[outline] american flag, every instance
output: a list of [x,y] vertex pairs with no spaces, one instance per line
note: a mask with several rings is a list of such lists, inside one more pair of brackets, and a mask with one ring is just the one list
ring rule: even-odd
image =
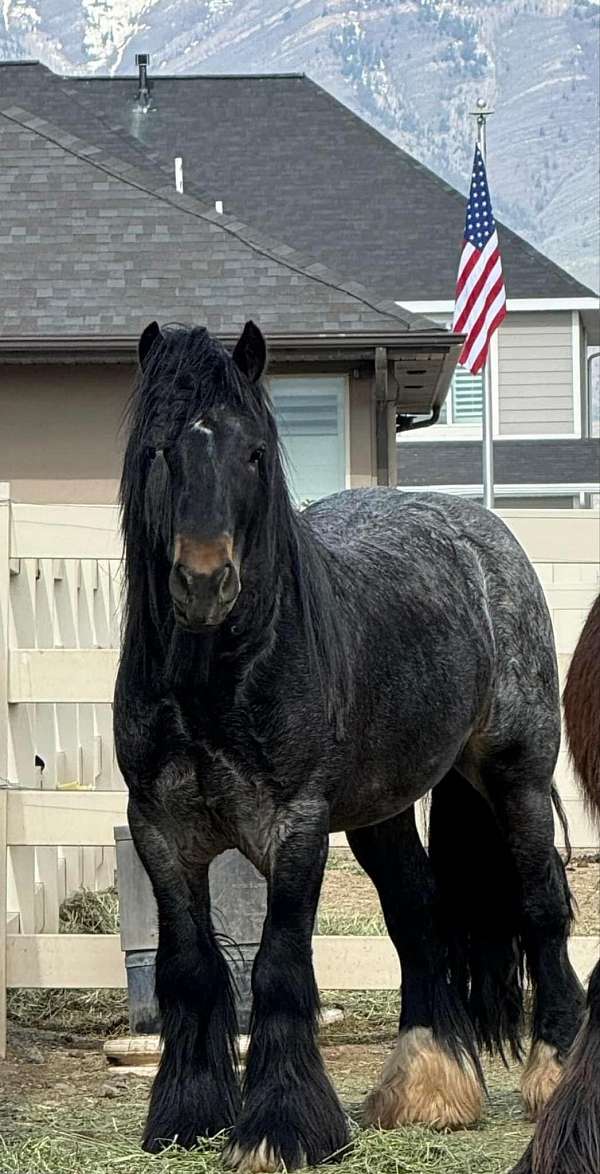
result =
[[458,362],[473,374],[477,374],[486,362],[491,337],[506,314],[506,297],[498,239],[482,153],[476,145],[462,250],[456,287],[453,330],[467,336]]

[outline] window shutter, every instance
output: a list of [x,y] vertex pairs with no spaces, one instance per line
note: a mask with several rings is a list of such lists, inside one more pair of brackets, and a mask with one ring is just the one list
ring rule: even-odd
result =
[[296,392],[291,394],[281,391],[274,391],[273,400],[279,431],[283,438],[315,435],[330,436],[338,434],[338,396],[336,392],[315,394]]
[[482,418],[483,381],[482,374],[472,375],[467,371],[459,368],[454,373],[452,388],[452,417],[454,423],[478,423]]

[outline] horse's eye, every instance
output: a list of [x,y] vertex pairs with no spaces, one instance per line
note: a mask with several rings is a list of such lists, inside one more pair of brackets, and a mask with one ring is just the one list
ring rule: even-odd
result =
[[264,456],[265,450],[265,445],[260,445],[252,451],[248,462],[252,465],[256,465],[260,463],[260,462]]

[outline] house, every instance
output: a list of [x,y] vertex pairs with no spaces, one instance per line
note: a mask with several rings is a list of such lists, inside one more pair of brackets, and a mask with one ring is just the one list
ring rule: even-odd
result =
[[0,312],[0,479],[10,482],[12,498],[34,502],[112,503],[116,496],[120,467],[120,422],[134,380],[137,338],[148,320],[200,322],[232,345],[246,317],[253,316],[267,333],[270,350],[270,386],[288,452],[293,489],[298,500],[321,496],[346,485],[366,485],[394,480],[395,412],[431,415],[443,405],[461,341],[432,322],[367,289],[350,275],[341,276],[227,211],[222,213],[188,187],[178,193],[172,178],[135,138],[90,113],[89,99],[75,99],[52,74],[38,66],[0,66],[0,186],[2,193]]
[[[445,397],[458,350],[448,334],[465,207],[465,197],[395,146],[303,75],[153,78],[142,65],[139,77],[60,78],[37,63],[0,66],[0,105],[6,123],[29,137],[8,176],[18,218],[3,241],[16,251],[11,280],[2,287],[4,360],[42,354],[64,416],[65,364],[57,377],[56,354],[67,355],[66,335],[77,335],[70,352],[70,424],[75,402],[94,400],[94,465],[94,494],[113,493],[117,456],[107,466],[107,450],[131,375],[132,336],[149,315],[205,320],[228,338],[246,312],[258,316],[270,337],[273,397],[290,454],[295,492],[301,501],[347,485],[395,483],[480,494],[481,380],[458,370]],[[587,348],[600,342],[596,295],[508,229],[498,225],[510,310],[493,342],[491,362],[497,480],[505,504],[572,504],[597,487],[599,443],[591,438]],[[20,492],[60,492],[41,471],[50,456],[32,454],[39,476],[15,468],[24,404],[41,399],[40,380],[30,367],[28,395],[6,383],[15,425],[0,458]],[[438,424],[392,435],[395,408],[405,423],[430,423],[440,408]],[[73,431],[57,425],[54,444],[74,454]],[[134,216],[133,190],[143,191],[144,215]],[[44,175],[61,179],[45,203]],[[120,350],[119,376],[103,365]],[[66,247],[64,256],[49,258],[53,239]],[[175,159],[182,175],[183,193],[175,191]],[[28,151],[38,160],[36,174],[29,170]],[[148,193],[154,201],[152,217],[146,219]]]
[[[35,501],[113,502],[120,473],[120,422],[135,375],[136,340],[148,319],[202,323],[232,344],[246,317],[254,316],[270,339],[270,387],[289,454],[292,484],[298,501],[321,496],[345,485],[370,485],[393,475],[396,411],[426,413],[442,405],[458,354],[458,340],[438,326],[304,256],[190,193],[178,193],[172,179],[134,142],[100,120],[92,127],[86,107],[79,107],[48,72],[35,66],[0,68],[0,151],[2,162],[1,286],[0,479],[11,482],[13,499]],[[74,134],[73,121],[92,132],[86,140]]]

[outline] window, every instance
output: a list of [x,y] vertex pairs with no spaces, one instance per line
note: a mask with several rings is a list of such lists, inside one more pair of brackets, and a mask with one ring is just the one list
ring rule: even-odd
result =
[[483,380],[482,374],[472,375],[467,371],[459,367],[455,372],[449,393],[441,411],[439,420],[439,424],[474,425],[479,425],[482,419]]
[[452,419],[454,423],[477,423],[481,421],[482,415],[483,379],[482,374],[473,375],[459,367],[455,372],[452,383]]
[[273,377],[270,381],[270,390],[280,435],[286,455],[290,487],[293,497],[299,504],[319,499],[344,488],[346,483],[346,381],[344,377],[332,376],[313,377]]

